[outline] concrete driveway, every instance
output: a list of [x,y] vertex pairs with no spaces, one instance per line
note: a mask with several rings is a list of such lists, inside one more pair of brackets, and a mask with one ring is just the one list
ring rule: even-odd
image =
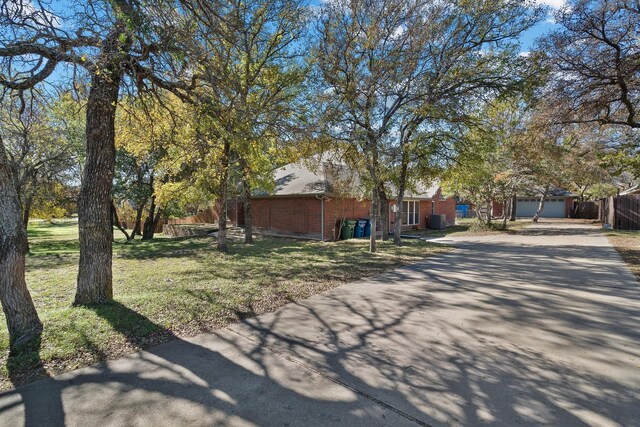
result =
[[25,425],[267,425],[288,426],[337,425],[543,425],[640,425],[640,287],[598,228],[581,223],[549,222],[530,227],[523,234],[447,239],[458,248],[448,254],[368,280],[350,284],[214,333],[172,342],[126,358],[87,368],[0,394],[0,426]]

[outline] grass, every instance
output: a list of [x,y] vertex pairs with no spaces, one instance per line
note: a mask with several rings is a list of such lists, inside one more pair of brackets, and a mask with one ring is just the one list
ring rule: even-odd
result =
[[27,283],[44,326],[44,331],[39,342],[15,355],[8,356],[8,335],[5,327],[0,329],[0,390],[108,359],[112,359],[171,339],[174,335],[188,336],[218,328],[241,318],[271,311],[285,304],[357,279],[413,262],[447,249],[422,241],[414,240],[399,248],[388,242],[381,242],[378,254],[369,254],[366,240],[354,240],[332,243],[306,242],[289,239],[263,238],[250,245],[231,243],[229,253],[223,254],[215,250],[215,241],[208,237],[169,238],[161,236],[149,242],[115,243],[113,267],[114,303],[101,307],[70,307],[75,291],[78,257],[77,223],[65,222],[59,224],[37,223],[29,227],[31,253],[27,258]]
[[497,221],[488,226],[479,222],[477,219],[456,219],[456,225],[440,230],[427,229],[403,232],[403,234],[416,235],[431,238],[437,238],[449,236],[464,235],[488,235],[506,233],[515,234],[532,224],[531,219],[519,219],[514,222],[507,222],[507,229],[502,229],[502,223]]
[[618,252],[634,274],[640,281],[640,231],[634,230],[613,230],[607,232],[608,239]]

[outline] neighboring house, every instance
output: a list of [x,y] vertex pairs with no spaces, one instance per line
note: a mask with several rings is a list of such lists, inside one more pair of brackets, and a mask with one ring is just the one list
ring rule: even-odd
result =
[[[543,218],[569,218],[574,208],[574,202],[576,195],[565,190],[556,188],[549,191],[549,195],[545,199],[544,207],[540,217]],[[516,217],[533,217],[537,211],[540,201],[540,195],[532,191],[530,196],[526,195],[521,197],[517,197],[516,204]],[[493,217],[502,217],[502,204],[494,202],[493,213]]]
[[[258,233],[284,235],[324,240],[336,240],[341,220],[350,219],[369,218],[371,202],[365,198],[359,179],[346,166],[330,162],[323,162],[316,168],[312,168],[302,163],[292,163],[275,171],[275,187],[270,191],[264,191],[252,197],[253,226]],[[432,187],[415,192],[407,192],[405,197],[402,221],[405,229],[422,229],[428,226],[429,217],[433,214],[445,214],[448,224],[455,224],[455,199],[442,197],[440,187],[434,184]],[[391,202],[389,219],[391,231],[397,218]],[[390,200],[395,196],[389,194]]]

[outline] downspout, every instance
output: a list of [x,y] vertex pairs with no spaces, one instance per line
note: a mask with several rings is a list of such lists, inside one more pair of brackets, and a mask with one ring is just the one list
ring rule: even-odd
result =
[[323,242],[325,241],[324,236],[325,236],[324,229],[324,203],[325,197],[323,196],[317,196],[315,197],[321,201],[321,239],[319,239]]
[[321,197],[321,240],[323,243],[325,239],[324,238],[324,197]]

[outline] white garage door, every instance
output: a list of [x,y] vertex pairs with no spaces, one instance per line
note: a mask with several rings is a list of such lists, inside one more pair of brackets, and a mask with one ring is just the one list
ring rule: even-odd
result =
[[[563,198],[550,198],[545,200],[544,208],[541,214],[542,218],[565,218],[565,202]],[[535,214],[539,203],[539,199],[531,198],[523,198],[517,200],[516,207],[516,216],[521,217],[533,217]]]

